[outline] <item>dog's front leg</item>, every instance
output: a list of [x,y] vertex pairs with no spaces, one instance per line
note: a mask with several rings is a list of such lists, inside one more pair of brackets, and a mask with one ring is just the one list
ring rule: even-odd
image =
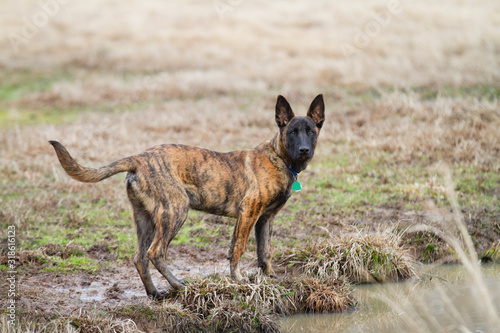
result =
[[243,278],[240,271],[239,261],[245,250],[249,235],[259,218],[261,211],[261,207],[256,203],[247,205],[248,208],[242,211],[239,215],[234,231],[230,252],[230,270],[232,279],[238,281],[242,281]]
[[269,215],[263,214],[258,220],[255,226],[255,233],[257,246],[258,266],[262,269],[263,273],[269,276],[273,276],[275,275],[274,271],[272,267],[272,247],[271,243],[272,233],[272,222],[276,214],[274,213]]

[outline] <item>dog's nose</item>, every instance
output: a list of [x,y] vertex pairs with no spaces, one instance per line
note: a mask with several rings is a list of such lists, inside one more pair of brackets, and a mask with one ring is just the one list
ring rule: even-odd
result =
[[305,155],[309,154],[310,150],[310,148],[306,146],[301,146],[303,147],[299,147],[299,151],[301,155]]

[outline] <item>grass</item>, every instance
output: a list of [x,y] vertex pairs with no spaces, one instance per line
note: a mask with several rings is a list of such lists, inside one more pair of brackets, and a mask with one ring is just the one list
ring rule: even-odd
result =
[[54,73],[55,72],[45,73],[38,72],[31,70],[23,70],[21,71],[17,71],[7,72],[6,78],[2,82],[0,86],[0,97],[2,101],[13,101],[21,98],[26,95],[36,92],[43,92],[49,90],[54,83],[68,76],[67,75]]
[[229,278],[224,276],[215,275],[201,279],[196,279],[189,281],[187,291],[171,291],[169,297],[171,301],[178,302],[184,305],[187,309],[209,321],[211,330],[218,331],[231,331],[235,330],[252,331],[280,331],[275,323],[277,315],[289,315],[299,313],[323,313],[342,312],[354,307],[356,303],[349,285],[344,281],[332,279],[316,279],[308,277],[300,277],[292,279],[276,280],[259,276],[251,276],[251,283],[236,283]]
[[303,248],[296,249],[280,254],[279,259],[280,264],[296,269],[308,275],[317,277],[337,279],[343,277],[354,283],[395,282],[411,278],[418,277],[418,270],[414,259],[402,245],[401,239],[402,235],[395,234],[387,230],[381,232],[369,234],[357,230],[337,237],[332,235],[330,239],[315,243]]
[[[70,105],[66,104],[54,104],[54,98],[50,96],[40,97],[44,94],[50,94],[51,90],[67,83],[79,80],[79,71],[75,71],[70,69],[64,72],[46,72],[33,69],[27,69],[20,71],[16,71],[5,73],[6,79],[0,85],[0,129],[11,128],[15,126],[19,126],[46,124],[62,124],[77,121],[82,114],[98,111],[103,112],[115,112],[119,113],[125,110],[136,110],[145,106],[144,101],[138,101],[124,100],[92,105],[76,101]],[[34,104],[32,100],[35,97],[39,99]]]
[[[314,275],[316,270],[344,275],[354,282],[387,281],[406,277],[403,272],[410,269],[396,261],[401,257],[390,252],[399,249],[400,244],[390,243],[389,251],[363,246],[377,227],[372,221],[387,228],[387,223],[404,219],[407,212],[427,210],[427,202],[432,201],[439,209],[450,210],[442,176],[437,172],[433,155],[445,148],[437,146],[428,153],[418,147],[419,142],[430,144],[421,137],[406,138],[391,133],[397,141],[405,140],[411,149],[403,154],[400,148],[378,144],[370,148],[359,139],[364,130],[359,128],[361,113],[346,121],[342,134],[326,130],[322,135],[317,158],[301,177],[304,189],[299,195],[295,194],[276,220],[274,243],[276,248],[295,249],[294,265]],[[14,163],[4,163],[3,184],[11,183],[14,187],[3,186],[0,193],[3,221],[11,221],[22,228],[21,247],[28,257],[27,272],[54,272],[60,274],[97,273],[114,261],[127,265],[135,253],[135,235],[130,210],[123,189],[123,176],[95,185],[84,185],[69,180],[61,170],[53,166],[54,158],[49,148],[25,135],[28,140],[17,143],[7,136],[3,137],[7,156],[31,156]],[[193,131],[193,127],[182,127],[182,118],[176,118],[164,128],[145,123],[141,125],[152,138],[140,135],[137,142],[128,141],[127,136],[109,138],[109,133],[121,133],[112,121],[101,125],[102,113],[94,113],[84,117],[93,125],[91,131],[95,133],[90,140],[79,140],[87,135],[78,122],[58,125],[60,134],[76,131],[69,139],[70,147],[79,148],[76,157],[84,160],[83,164],[97,166],[142,149],[149,142],[166,141],[161,138],[167,132],[172,141],[187,139],[188,143],[205,145],[217,149],[221,142],[215,142],[210,133]],[[459,180],[455,188],[459,194],[458,201],[471,218],[476,250],[485,258],[497,259],[495,244],[481,238],[494,230],[494,222],[498,213],[498,177],[494,158],[470,160],[457,151],[458,157],[444,155],[450,161],[458,160],[452,175]],[[410,103],[404,99],[412,97],[395,93],[388,96],[383,94],[358,104],[366,108],[379,108],[385,112],[388,120],[373,119],[375,127],[385,129],[388,123],[409,122],[423,128],[428,122],[436,121],[424,99],[417,98]],[[220,247],[227,248],[232,234],[232,221],[211,220],[207,215],[192,213],[172,246],[184,245],[212,249]],[[406,244],[414,248],[418,259],[425,262],[437,261],[451,254],[447,245],[438,238],[421,232],[405,234]],[[272,325],[268,315],[258,317],[248,309],[233,313],[224,308],[206,318],[220,318],[213,330],[237,327],[239,320],[249,323],[248,330],[259,329],[260,322]],[[343,228],[337,242],[346,241],[353,251],[341,251],[331,245],[329,232],[351,223],[363,229],[363,233],[351,235]],[[266,121],[247,127],[248,135],[261,135],[265,140],[273,133]],[[53,138],[51,126],[39,125],[33,128],[19,127],[22,133]],[[140,124],[132,110],[119,115],[111,113],[105,116],[113,119],[127,118],[122,124]],[[412,103],[428,111],[414,114],[414,119],[410,121],[404,105]],[[493,125],[483,122],[475,131],[473,137],[487,136]],[[489,156],[493,152],[484,140],[472,154]],[[231,134],[230,145],[236,145],[241,133],[231,132],[231,125],[221,130]],[[310,308],[320,313],[322,298],[311,300]],[[199,128],[210,127],[213,121],[208,117],[198,120]],[[322,248],[311,248],[306,245],[311,238],[317,239]],[[244,112],[238,114],[237,122],[246,123],[250,117]],[[107,249],[92,256],[91,248],[103,245]],[[386,105],[395,105],[393,99],[402,104],[387,114]],[[202,100],[199,105],[211,111],[210,101]],[[152,109],[149,115],[161,117],[161,110]],[[309,255],[309,263],[299,263],[297,257],[305,257]],[[348,255],[358,267],[348,268]],[[253,252],[255,245],[252,237],[247,250]],[[66,245],[70,249],[79,249],[77,253],[65,252]],[[334,114],[332,122],[344,121]],[[59,252],[47,254],[54,245]],[[181,100],[176,107],[189,104]],[[315,286],[328,296],[321,286]],[[434,103],[444,102],[438,98]],[[402,229],[407,226],[403,220]]]
[[345,281],[337,279],[315,279],[306,276],[302,276],[292,279],[277,280],[260,276],[250,277],[250,283],[236,283],[226,276],[215,275],[206,278],[190,280],[186,291],[179,291],[172,290],[169,296],[170,300],[178,301],[197,313],[207,316],[215,309],[227,306],[231,306],[237,310],[250,310],[256,313],[261,312],[269,314],[287,315],[304,312],[318,313],[343,312],[353,307],[356,303],[349,285]]
[[[85,311],[81,311],[72,315],[56,315],[52,318],[46,318],[42,316],[38,317],[33,312],[19,312],[22,318],[19,322],[17,329],[21,331],[30,331],[35,330],[38,332],[71,332],[75,331],[86,332],[141,332],[137,327],[136,323],[129,319],[119,319],[111,313],[104,313]],[[6,319],[2,317],[0,324],[4,332],[10,332]]]
[[92,259],[85,256],[71,256],[66,259],[52,258],[47,261],[46,265],[43,270],[47,272],[53,272],[66,273],[78,271],[86,271],[90,273],[95,273],[99,269],[99,265],[97,261]]

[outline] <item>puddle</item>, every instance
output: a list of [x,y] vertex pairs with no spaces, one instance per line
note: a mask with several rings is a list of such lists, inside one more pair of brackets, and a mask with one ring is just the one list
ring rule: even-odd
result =
[[487,311],[496,311],[496,316],[500,318],[500,265],[483,266],[485,274],[484,282],[488,295],[492,302],[492,307],[487,306],[478,290],[471,281],[465,269],[459,266],[442,266],[433,268],[430,273],[423,280],[394,284],[372,285],[360,286],[356,288],[356,295],[359,302],[358,309],[342,314],[308,315],[299,315],[288,317],[282,320],[281,326],[282,332],[348,332],[357,333],[361,332],[386,333],[413,332],[493,332],[491,317]]

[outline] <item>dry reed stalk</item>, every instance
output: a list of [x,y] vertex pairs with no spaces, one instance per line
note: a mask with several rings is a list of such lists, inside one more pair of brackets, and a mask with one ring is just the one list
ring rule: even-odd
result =
[[[443,173],[446,190],[446,195],[451,205],[452,211],[452,219],[442,219],[440,227],[425,225],[416,225],[408,231],[428,231],[435,234],[447,242],[455,251],[461,263],[466,269],[471,280],[470,288],[474,290],[473,295],[477,305],[483,312],[488,314],[489,327],[500,327],[500,318],[493,301],[487,289],[484,279],[484,274],[481,268],[477,253],[474,246],[472,239],[467,230],[457,197],[454,184],[451,177],[451,170],[447,167],[442,167],[441,172]],[[453,303],[448,305],[449,310],[454,311]]]

